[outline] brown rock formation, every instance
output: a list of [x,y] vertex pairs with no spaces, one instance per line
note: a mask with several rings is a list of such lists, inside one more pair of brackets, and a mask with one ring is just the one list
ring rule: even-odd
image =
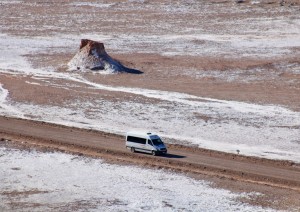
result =
[[78,70],[82,71],[91,70],[100,71],[104,73],[115,73],[119,72],[138,73],[143,73],[137,70],[127,68],[120,63],[119,61],[115,60],[108,55],[105,50],[104,44],[103,43],[86,39],[82,39],[81,42],[79,52],[72,58],[68,64],[69,70]]

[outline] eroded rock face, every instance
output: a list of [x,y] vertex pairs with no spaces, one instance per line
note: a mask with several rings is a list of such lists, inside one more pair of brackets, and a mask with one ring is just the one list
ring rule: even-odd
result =
[[82,39],[81,41],[80,48],[79,52],[72,58],[68,64],[69,70],[73,70],[84,71],[89,70],[100,71],[103,73],[112,73],[123,72],[138,73],[139,71],[127,68],[124,66],[119,62],[110,57],[106,52],[104,46],[104,44],[99,42],[86,39]]

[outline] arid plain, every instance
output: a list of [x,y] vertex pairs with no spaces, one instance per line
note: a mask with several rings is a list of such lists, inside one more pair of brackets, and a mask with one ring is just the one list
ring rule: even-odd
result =
[[[250,165],[253,157],[258,161],[271,160],[277,166],[290,168],[299,172],[300,153],[300,32],[299,1],[234,1],[211,0],[207,1],[149,1],[145,0],[113,1],[65,1],[0,1],[1,22],[0,27],[0,115],[5,116],[39,121],[85,129],[115,134],[117,140],[129,130],[143,130],[156,132],[162,136],[167,144],[194,149],[200,153],[206,149],[217,155],[219,151],[228,154],[249,157]],[[198,210],[205,207],[208,211],[219,210],[255,210],[270,210],[274,209],[299,210],[299,190],[239,181],[217,174],[213,176],[203,173],[198,175],[189,171],[190,177],[210,181],[219,189],[226,189],[232,192],[253,192],[250,196],[238,198],[241,203],[231,203],[221,198],[219,206],[209,206],[209,200],[202,202],[194,196],[190,201],[176,202],[163,195],[163,201],[155,200],[152,204],[134,200],[136,196],[125,199],[114,192],[109,196],[93,197],[92,193],[85,199],[81,196],[71,198],[72,189],[65,194],[70,197],[59,203],[41,201],[43,195],[52,195],[49,187],[21,189],[13,183],[4,184],[0,195],[6,204],[0,206],[7,210],[28,210],[46,210],[57,209],[62,211],[74,208],[79,211],[85,209],[96,210],[100,206],[108,210]],[[116,73],[109,70],[101,71],[79,71],[69,70],[67,64],[79,49],[80,39],[90,39],[103,42],[107,53],[127,67],[138,70],[142,73]],[[56,144],[48,143],[37,147],[38,139],[19,135],[17,131],[10,134],[1,130],[3,155],[16,149],[30,149],[35,148],[50,151],[60,149]],[[151,157],[143,155],[133,160],[146,162],[135,164],[151,170],[157,170],[155,159],[151,165]],[[98,156],[127,167],[129,161],[122,162],[107,156]],[[9,175],[1,164],[1,176],[9,183]],[[12,172],[21,171],[14,165],[6,162]],[[64,158],[72,164],[71,156],[58,154],[58,158]],[[187,190],[184,200],[194,191],[191,186]],[[144,191],[149,191],[156,186],[150,185]],[[81,155],[79,161],[89,160]],[[88,153],[86,157],[92,156],[96,157],[94,153]],[[170,183],[169,189],[177,186]],[[129,173],[125,178],[130,182]],[[4,162],[9,159],[3,156]],[[159,181],[160,177],[152,176]],[[65,168],[57,168],[58,172]],[[84,193],[84,189],[76,192]],[[151,195],[159,196],[159,192]],[[7,140],[15,141],[9,144]],[[142,182],[142,177],[136,181]]]

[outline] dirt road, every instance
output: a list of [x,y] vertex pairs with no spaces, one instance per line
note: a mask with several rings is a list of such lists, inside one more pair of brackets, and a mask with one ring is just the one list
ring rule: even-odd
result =
[[15,138],[32,144],[45,146],[50,148],[61,149],[73,152],[93,155],[114,161],[120,161],[128,163],[167,168],[178,171],[183,171],[189,173],[199,173],[230,178],[243,181],[248,181],[263,184],[288,188],[300,191],[300,165],[285,161],[275,161],[212,151],[170,144],[168,146],[169,155],[156,157],[146,154],[132,153],[125,148],[124,139],[122,136],[91,130],[68,127],[46,123],[5,117],[0,117],[0,134],[2,141],[9,138]]

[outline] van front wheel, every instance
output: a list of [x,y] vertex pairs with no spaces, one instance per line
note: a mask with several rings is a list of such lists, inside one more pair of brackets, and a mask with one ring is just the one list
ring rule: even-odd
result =
[[131,152],[134,153],[135,152],[135,148],[131,147]]
[[155,156],[156,156],[156,151],[152,151],[152,155]]

